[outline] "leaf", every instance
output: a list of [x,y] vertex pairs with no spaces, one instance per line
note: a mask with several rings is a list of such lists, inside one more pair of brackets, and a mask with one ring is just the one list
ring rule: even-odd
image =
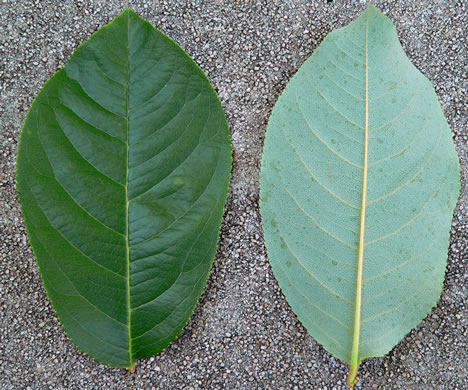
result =
[[28,233],[48,295],[66,332],[78,347],[97,360],[111,366],[133,368],[136,360],[159,353],[178,336],[190,317],[205,285],[216,250],[231,168],[231,147],[228,127],[220,101],[203,72],[177,44],[129,9],[108,25],[103,27],[74,53],[65,67],[57,72],[44,86],[31,106],[21,135],[17,164],[17,184]]
[[266,245],[273,270],[290,305],[313,337],[335,356],[351,364],[349,384],[354,384],[359,363],[366,358],[385,355],[413,328],[423,319],[438,300],[443,283],[452,215],[460,189],[459,164],[450,131],[431,84],[410,62],[402,49],[392,22],[372,5],[359,18],[344,28],[331,32],[290,81],[274,108],[267,130],[261,175],[261,211]]

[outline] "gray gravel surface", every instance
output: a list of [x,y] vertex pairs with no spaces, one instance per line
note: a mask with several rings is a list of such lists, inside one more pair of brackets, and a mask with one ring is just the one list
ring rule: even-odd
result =
[[[331,30],[348,23],[363,11],[368,1],[308,1],[304,0],[218,1],[30,1],[0,0],[0,389],[344,389],[347,366],[334,358],[310,337],[289,308],[274,278],[266,257],[258,209],[258,181],[260,160],[266,126],[272,107],[289,79]],[[101,365],[79,352],[65,336],[46,297],[27,238],[15,190],[15,161],[19,134],[29,106],[44,82],[66,62],[73,50],[99,28],[129,6],[173,38],[201,65],[220,94],[231,128],[234,153],[233,175],[219,249],[207,288],[193,317],[180,338],[158,356],[142,360],[133,374]],[[468,239],[467,37],[468,19],[466,1],[374,1],[395,23],[403,45],[411,60],[434,84],[454,136],[462,165],[462,193],[454,218],[446,281],[440,302],[427,318],[384,358],[374,358],[363,363],[358,389],[467,389],[467,320],[466,316]]]

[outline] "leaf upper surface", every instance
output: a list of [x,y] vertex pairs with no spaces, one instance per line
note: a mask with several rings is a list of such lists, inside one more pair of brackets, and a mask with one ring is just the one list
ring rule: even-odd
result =
[[[274,108],[267,130],[261,173],[261,210],[266,247],[273,270],[289,303],[310,334],[330,352],[344,361],[351,362],[353,347],[357,349],[357,362],[369,357],[385,355],[413,328],[423,319],[438,300],[443,283],[452,215],[460,189],[459,164],[449,128],[431,84],[410,62],[403,51],[392,22],[371,5],[364,14],[344,28],[331,32],[290,81]],[[359,249],[363,252],[362,275],[359,274]],[[363,180],[367,187],[363,199]],[[360,241],[361,227],[364,234]]]
[[28,233],[48,295],[66,332],[78,347],[97,360],[116,367],[132,367],[137,359],[158,353],[177,337],[188,320],[204,287],[217,245],[221,220],[230,177],[231,149],[228,126],[219,99],[203,72],[179,46],[132,11],[128,9],[108,25],[103,27],[75,52],[67,64],[48,81],[32,104],[21,135],[17,165],[17,184]]

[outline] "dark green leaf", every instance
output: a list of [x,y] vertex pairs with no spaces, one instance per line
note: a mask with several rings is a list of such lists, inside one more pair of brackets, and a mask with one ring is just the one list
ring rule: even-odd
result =
[[132,368],[137,360],[160,352],[174,340],[186,324],[204,287],[215,254],[230,174],[231,150],[228,126],[219,100],[203,72],[179,46],[132,11],[126,10],[110,24],[102,28],[75,52],[67,64],[46,83],[31,106],[21,135],[17,165],[17,185],[27,228],[47,292],[66,332],[78,347],[97,360],[112,366]]

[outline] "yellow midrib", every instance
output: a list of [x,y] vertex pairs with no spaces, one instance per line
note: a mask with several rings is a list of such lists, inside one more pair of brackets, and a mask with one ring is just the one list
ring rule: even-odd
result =
[[368,102],[369,104],[368,77],[368,21],[366,21],[365,54],[365,116],[364,139],[363,173],[362,180],[362,190],[360,216],[360,224],[359,243],[357,253],[356,293],[355,298],[354,326],[353,333],[352,348],[350,366],[350,370],[347,383],[352,388],[357,381],[357,373],[360,362],[359,357],[360,332],[361,324],[362,290],[363,271],[364,261],[365,233],[366,217],[367,195],[368,169],[369,113]]

